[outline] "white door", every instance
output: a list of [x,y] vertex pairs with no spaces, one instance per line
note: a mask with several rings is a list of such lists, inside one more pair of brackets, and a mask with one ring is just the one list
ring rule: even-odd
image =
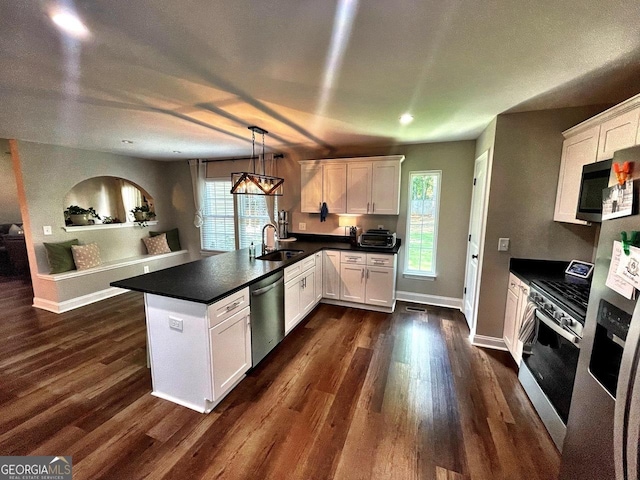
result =
[[483,231],[483,227],[486,221],[485,214],[486,207],[485,197],[488,165],[489,151],[486,151],[475,160],[474,181],[471,209],[468,246],[466,266],[464,298],[464,313],[471,331],[474,331],[477,312],[477,295],[479,288],[478,280],[481,249],[483,245],[482,237]]

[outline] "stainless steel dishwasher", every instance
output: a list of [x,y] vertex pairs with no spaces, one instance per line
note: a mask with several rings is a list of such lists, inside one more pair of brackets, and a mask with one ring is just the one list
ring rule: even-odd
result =
[[266,278],[250,286],[250,305],[252,356],[252,366],[255,367],[284,337],[284,273],[281,271]]

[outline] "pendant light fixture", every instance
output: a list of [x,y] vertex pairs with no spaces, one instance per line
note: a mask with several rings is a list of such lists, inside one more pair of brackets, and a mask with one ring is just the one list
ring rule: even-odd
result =
[[[253,172],[235,172],[231,174],[231,178],[232,188],[230,193],[235,194],[247,194],[260,195],[281,196],[283,193],[283,188],[284,178],[266,175],[265,168],[265,147],[264,138],[268,131],[256,126],[250,126],[249,128],[252,132],[252,150],[251,165]],[[256,133],[262,134],[262,155],[258,157],[259,162],[258,171],[262,166],[262,173],[256,173],[255,139]]]

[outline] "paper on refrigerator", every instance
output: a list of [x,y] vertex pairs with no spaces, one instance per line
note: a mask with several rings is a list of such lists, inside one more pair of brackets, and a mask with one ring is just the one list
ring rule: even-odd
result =
[[607,278],[606,285],[627,298],[630,299],[634,298],[635,288],[640,288],[640,249],[630,246],[630,254],[626,255],[623,251],[622,244],[618,241],[614,241],[611,264]]
[[634,298],[635,287],[622,276],[617,273],[621,261],[621,257],[625,256],[623,250],[621,241],[614,241],[613,246],[612,257],[605,285],[627,298],[630,299]]

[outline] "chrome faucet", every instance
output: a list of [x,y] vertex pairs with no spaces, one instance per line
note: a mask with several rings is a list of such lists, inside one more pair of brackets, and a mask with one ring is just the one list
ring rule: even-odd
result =
[[277,230],[277,228],[273,223],[269,222],[264,225],[264,226],[262,230],[262,255],[263,255],[268,252],[272,251],[276,249],[275,245],[275,241],[274,242],[274,247],[270,249],[270,248],[267,247],[267,243],[265,239],[265,232],[268,227],[274,228],[274,241],[275,237]]

